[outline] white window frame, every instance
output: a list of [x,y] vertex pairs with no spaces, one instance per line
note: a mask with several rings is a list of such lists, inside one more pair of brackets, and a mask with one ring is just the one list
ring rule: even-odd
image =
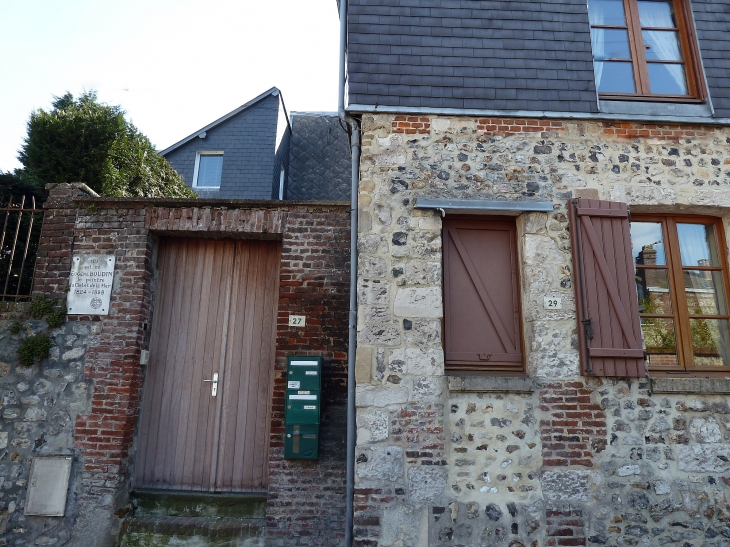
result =
[[195,162],[192,188],[198,188],[201,190],[206,190],[211,191],[220,189],[220,181],[218,186],[198,186],[198,177],[200,160],[201,156],[223,156],[225,151],[219,150],[207,150],[203,151],[196,151],[196,158]]

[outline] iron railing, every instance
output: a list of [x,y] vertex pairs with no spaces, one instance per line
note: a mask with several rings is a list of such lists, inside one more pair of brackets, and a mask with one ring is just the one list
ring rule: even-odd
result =
[[42,225],[43,210],[36,206],[36,198],[31,196],[28,201],[24,195],[18,203],[14,203],[12,196],[5,207],[0,207],[0,221],[2,225],[2,232],[0,236],[0,280],[2,291],[0,295],[0,301],[17,301],[30,298],[32,287],[34,269]]

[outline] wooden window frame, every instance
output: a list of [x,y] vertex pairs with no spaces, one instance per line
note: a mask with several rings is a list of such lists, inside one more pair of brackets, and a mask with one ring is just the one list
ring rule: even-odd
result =
[[[442,236],[444,240],[442,256],[444,315],[442,322],[442,346],[445,352],[445,370],[447,374],[454,373],[461,373],[485,375],[514,376],[526,376],[524,339],[522,298],[521,291],[520,263],[518,247],[518,235],[516,217],[491,216],[448,215],[444,220],[444,228]],[[517,331],[516,344],[521,353],[521,361],[514,365],[495,364],[488,361],[479,364],[450,362],[446,357],[447,339],[449,329],[450,299],[449,290],[450,290],[448,265],[449,257],[445,239],[449,225],[477,225],[489,223],[508,224],[512,240],[510,258],[513,275],[512,281],[513,297],[516,301],[515,320]]]
[[600,99],[613,100],[653,101],[687,103],[702,103],[708,99],[701,67],[701,59],[696,34],[694,30],[692,11],[689,0],[671,0],[677,20],[677,29],[652,28],[652,30],[673,30],[678,32],[688,90],[688,95],[651,94],[648,67],[643,40],[637,0],[623,0],[627,26],[603,25],[589,25],[592,27],[610,29],[627,29],[628,36],[636,93],[598,92]]
[[[709,367],[695,366],[692,348],[690,318],[695,314],[690,314],[683,281],[683,270],[721,271],[723,280],[722,288],[725,292],[725,297],[728,314],[702,315],[705,319],[730,319],[730,285],[726,236],[722,219],[715,217],[688,215],[654,214],[634,214],[631,218],[631,222],[648,222],[661,223],[666,264],[652,267],[643,265],[635,268],[644,270],[651,269],[668,270],[669,289],[673,310],[671,314],[650,314],[640,313],[640,317],[664,317],[674,320],[678,366],[655,366],[650,368],[647,361],[647,369],[650,376],[668,376],[687,375],[703,377],[711,377],[715,376],[726,377],[730,374],[730,367]],[[712,225],[715,230],[720,266],[682,266],[678,235],[676,227],[677,223]]]

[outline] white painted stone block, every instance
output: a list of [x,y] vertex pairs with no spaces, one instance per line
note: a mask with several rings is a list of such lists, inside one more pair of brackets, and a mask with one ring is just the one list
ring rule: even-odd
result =
[[444,357],[443,350],[439,349],[433,349],[423,350],[416,348],[409,348],[405,350],[406,356],[406,374],[421,376],[439,376],[443,375],[444,369]]
[[394,312],[396,316],[412,318],[427,317],[443,317],[441,288],[436,287],[428,288],[405,288],[399,289],[395,297]]
[[370,385],[357,386],[356,399],[356,403],[358,407],[385,407],[395,404],[402,404],[408,402],[408,389],[405,387],[394,387],[390,388],[378,387]]

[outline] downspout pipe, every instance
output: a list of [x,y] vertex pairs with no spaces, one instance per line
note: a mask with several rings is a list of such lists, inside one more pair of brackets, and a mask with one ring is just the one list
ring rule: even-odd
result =
[[338,114],[341,120],[348,125],[351,135],[351,201],[350,268],[348,345],[347,404],[346,476],[345,546],[352,547],[353,541],[355,452],[356,440],[356,390],[355,367],[357,343],[357,275],[358,255],[357,250],[358,220],[359,167],[361,152],[361,131],[358,121],[347,114],[345,107],[347,33],[347,16],[348,0],[339,0],[340,36]]

